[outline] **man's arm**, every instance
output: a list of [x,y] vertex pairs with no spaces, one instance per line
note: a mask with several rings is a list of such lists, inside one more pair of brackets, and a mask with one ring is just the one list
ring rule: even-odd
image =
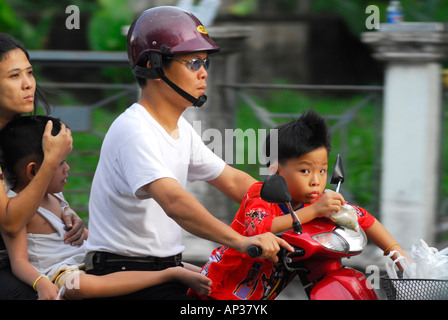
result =
[[227,196],[239,204],[240,204],[242,200],[250,186],[251,186],[258,181],[248,174],[240,170],[234,168],[228,165],[226,165],[222,173],[215,179],[208,182],[215,187]]
[[247,253],[247,250],[250,245],[256,245],[261,247],[263,251],[261,258],[269,259],[275,261],[278,259],[276,255],[281,246],[293,250],[285,241],[269,232],[264,234],[252,237],[245,237],[241,235],[227,225],[216,218],[211,214],[199,203],[195,197],[183,189],[181,185],[174,179],[170,178],[162,178],[144,186],[143,189],[161,206],[168,216],[174,220],[185,230],[199,237],[231,247],[243,253]]

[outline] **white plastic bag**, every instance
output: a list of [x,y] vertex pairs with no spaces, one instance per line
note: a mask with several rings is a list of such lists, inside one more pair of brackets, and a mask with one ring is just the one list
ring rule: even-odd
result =
[[415,264],[411,262],[405,257],[401,255],[398,251],[390,251],[387,257],[391,258],[395,253],[397,256],[395,260],[389,259],[385,262],[385,267],[387,274],[390,279],[398,279],[400,278],[397,273],[398,266],[395,264],[400,263],[403,272],[402,279],[408,279],[415,278]]
[[420,240],[420,244],[414,244],[411,249],[411,257],[412,261],[416,264],[416,278],[423,279],[437,279],[448,280],[448,247],[440,251],[439,252],[437,248],[429,247],[424,240]]
[[330,214],[329,218],[338,225],[355,231],[358,232],[359,230],[359,225],[358,220],[357,213],[355,208],[348,204],[344,204],[341,208],[339,212],[337,212]]
[[[346,204],[342,206],[339,212],[332,213],[327,217],[330,219],[335,223],[340,226],[353,230],[357,232],[359,231],[359,226],[357,213],[356,209],[352,206],[346,203]],[[325,192],[334,192],[334,191],[326,189]]]
[[412,262],[402,256],[396,251],[391,251],[387,257],[391,257],[397,253],[397,257],[394,261],[390,260],[386,261],[385,266],[386,271],[390,279],[395,279],[399,278],[396,271],[397,266],[395,265],[399,262],[403,269],[403,279],[427,279],[448,280],[448,248],[439,251],[435,248],[428,246],[424,240],[420,240],[419,244],[414,244],[411,248],[410,258]]

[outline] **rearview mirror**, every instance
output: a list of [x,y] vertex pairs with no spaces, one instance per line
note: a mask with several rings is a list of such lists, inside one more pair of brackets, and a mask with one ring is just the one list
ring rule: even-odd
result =
[[292,226],[294,231],[299,234],[302,233],[302,229],[301,224],[299,220],[290,203],[292,198],[285,180],[281,175],[277,174],[272,175],[267,177],[263,184],[260,192],[261,198],[265,201],[272,203],[285,204],[287,205],[293,220]]
[[344,182],[344,171],[340,154],[338,154],[337,157],[332,175],[330,180],[330,184],[337,184],[336,190],[334,190],[338,193],[342,182]]
[[273,203],[286,203],[291,201],[291,195],[287,186],[286,182],[282,176],[278,174],[274,174],[267,177],[262,186],[260,194],[262,199],[268,202]]

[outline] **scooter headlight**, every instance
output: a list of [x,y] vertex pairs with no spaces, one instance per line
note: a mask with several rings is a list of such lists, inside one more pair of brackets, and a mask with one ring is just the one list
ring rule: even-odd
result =
[[345,239],[338,234],[334,232],[325,232],[327,233],[323,233],[312,236],[313,239],[315,240],[326,249],[338,252],[343,252],[345,253],[349,251],[350,246]]
[[360,227],[358,231],[356,231],[344,228],[337,228],[333,231],[335,232],[339,235],[344,238],[347,243],[349,244],[349,248],[348,252],[350,253],[354,253],[361,252],[365,247],[367,243],[367,238],[364,232]]

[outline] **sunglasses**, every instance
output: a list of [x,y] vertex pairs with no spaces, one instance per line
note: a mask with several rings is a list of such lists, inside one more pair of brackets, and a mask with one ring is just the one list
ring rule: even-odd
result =
[[186,62],[187,64],[188,69],[192,71],[198,71],[203,65],[206,71],[208,69],[210,65],[210,61],[208,58],[204,59],[198,59],[188,60],[180,59],[169,57],[168,59],[177,61],[182,62]]

